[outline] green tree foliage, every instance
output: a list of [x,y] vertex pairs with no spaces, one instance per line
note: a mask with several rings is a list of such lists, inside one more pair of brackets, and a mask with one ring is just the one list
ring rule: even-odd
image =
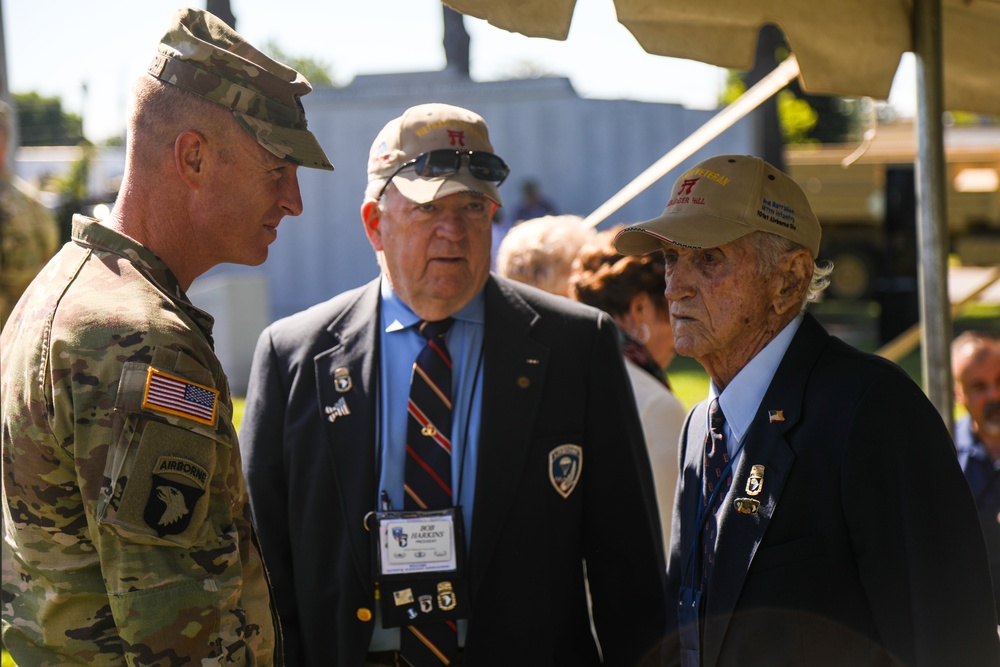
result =
[[[842,143],[856,141],[860,135],[862,123],[862,106],[860,100],[853,98],[805,94],[796,79],[777,95],[779,121],[785,144],[822,143]],[[726,105],[737,99],[747,89],[743,79],[745,73],[730,69],[720,101]]]
[[315,87],[334,87],[338,85],[335,81],[333,74],[333,65],[310,57],[302,57],[292,56],[283,51],[272,39],[263,45],[262,51],[273,59],[295,69],[303,75]]
[[34,92],[20,94],[16,92],[13,97],[18,117],[21,146],[55,146],[76,145],[86,141],[83,133],[81,116],[64,112],[61,99],[57,97],[44,97]]
[[66,174],[54,180],[55,190],[58,194],[60,203],[56,212],[57,221],[60,229],[60,238],[66,242],[71,237],[72,218],[75,213],[83,212],[84,206],[89,200],[89,175],[94,149],[89,146],[84,146],[81,158],[73,162]]

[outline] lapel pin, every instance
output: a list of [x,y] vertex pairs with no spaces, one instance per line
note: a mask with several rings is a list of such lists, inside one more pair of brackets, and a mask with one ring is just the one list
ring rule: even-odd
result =
[[351,414],[349,407],[347,406],[345,398],[341,397],[333,406],[325,406],[324,411],[327,416],[328,421],[335,422],[338,417],[346,416]]
[[763,486],[763,479],[765,468],[763,465],[753,465],[746,485],[746,493],[752,496],[756,496],[761,493]]
[[782,410],[768,410],[769,419],[769,423],[780,422],[786,421]]
[[345,393],[351,390],[353,384],[349,373],[349,369],[345,367],[341,367],[334,370],[334,385],[337,392],[341,393]]
[[750,498],[738,498],[734,500],[735,510],[741,514],[753,514],[757,512],[760,505],[758,500]]

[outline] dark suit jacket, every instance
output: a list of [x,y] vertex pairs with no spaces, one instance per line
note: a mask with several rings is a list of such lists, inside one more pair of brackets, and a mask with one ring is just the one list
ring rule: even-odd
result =
[[[896,365],[858,351],[831,336],[808,314],[786,353],[748,431],[732,487],[722,507],[714,568],[708,590],[701,665],[838,665],[1000,665],[1000,655],[985,552],[971,496],[958,468],[951,439],[936,411],[918,387]],[[688,562],[699,498],[707,404],[695,406],[682,435],[681,470],[668,570],[669,599],[673,602],[692,563]],[[763,488],[755,498],[746,490],[752,465],[764,465]],[[756,514],[742,514],[734,508],[738,498],[754,498],[761,503]],[[774,421],[768,414],[773,409],[783,411]],[[672,604],[671,624],[678,621]]]
[[[466,665],[598,665],[598,652],[590,632],[583,573],[584,559],[594,608],[594,619],[607,665],[632,665],[662,637],[665,626],[665,567],[652,481],[640,425],[610,319],[599,311],[491,276],[485,289],[484,392],[469,564],[472,601],[465,652]],[[362,522],[376,500],[375,406],[378,394],[378,280],[270,326],[258,342],[240,435],[245,470],[265,562],[270,573],[290,664],[361,667],[370,642],[375,604],[369,539]],[[565,500],[549,482],[549,452],[567,442],[583,446],[583,464],[580,484]],[[334,390],[333,371],[347,367],[354,384],[346,394]],[[323,410],[343,397],[351,413],[329,421]]]

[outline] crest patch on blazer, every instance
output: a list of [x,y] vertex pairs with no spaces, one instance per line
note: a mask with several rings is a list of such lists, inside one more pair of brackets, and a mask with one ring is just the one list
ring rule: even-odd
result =
[[571,444],[563,444],[551,450],[549,456],[549,478],[556,491],[564,498],[568,498],[579,482],[582,472],[582,461],[583,455],[582,446]]

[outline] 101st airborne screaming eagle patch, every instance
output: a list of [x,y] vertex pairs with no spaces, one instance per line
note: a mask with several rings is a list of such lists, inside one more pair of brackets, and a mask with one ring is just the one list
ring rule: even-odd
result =
[[208,483],[208,471],[194,462],[179,457],[161,456],[157,461],[153,472],[150,492],[144,512],[143,519],[161,538],[166,535],[177,535],[185,531],[190,523],[194,506],[203,494]]

